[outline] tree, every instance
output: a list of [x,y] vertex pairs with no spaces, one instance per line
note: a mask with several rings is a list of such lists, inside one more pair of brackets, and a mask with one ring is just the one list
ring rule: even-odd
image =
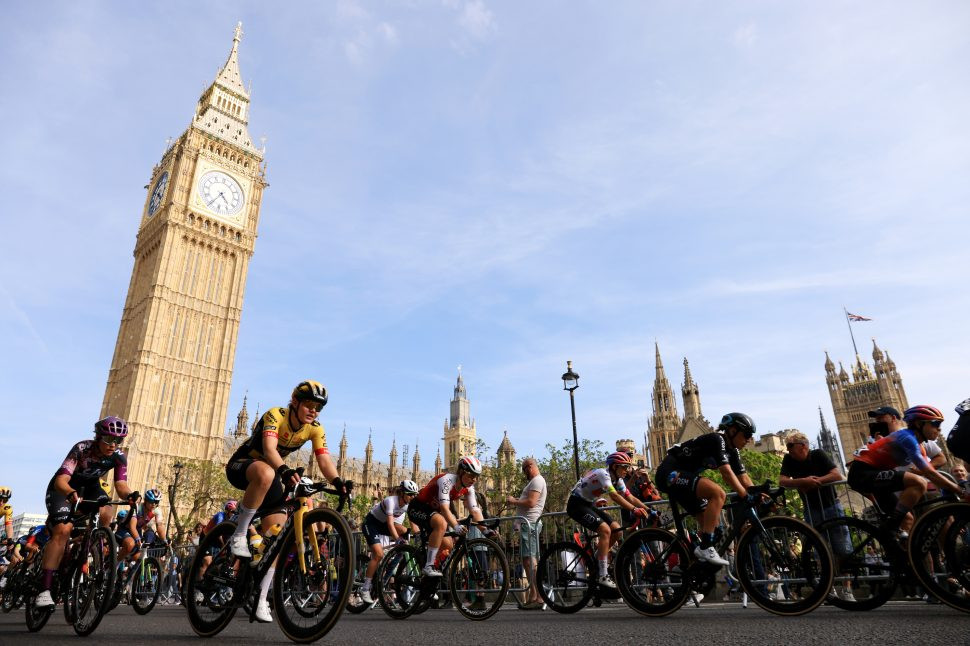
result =
[[[565,508],[565,504],[569,494],[576,482],[573,453],[573,441],[567,438],[561,446],[546,444],[549,455],[547,459],[539,460],[539,468],[547,483],[547,510],[560,510]],[[578,451],[581,475],[590,469],[602,467],[606,456],[602,441],[596,440],[582,439],[579,443]]]
[[191,528],[196,521],[203,522],[224,504],[226,500],[238,497],[241,493],[230,484],[226,478],[224,465],[208,460],[182,460],[183,465],[177,491],[173,491],[173,486],[169,487],[170,505],[172,517],[176,530],[176,540],[180,542],[187,529]]

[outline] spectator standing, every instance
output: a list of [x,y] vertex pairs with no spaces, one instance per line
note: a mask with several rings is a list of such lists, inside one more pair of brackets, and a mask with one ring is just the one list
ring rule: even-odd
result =
[[[786,447],[788,451],[782,462],[779,483],[784,487],[797,488],[804,505],[805,519],[813,526],[819,525],[822,521],[843,516],[844,512],[840,502],[836,498],[834,488],[825,485],[841,481],[843,477],[829,455],[821,449],[810,449],[808,438],[802,432],[793,432],[786,437]],[[851,540],[844,526],[829,533],[828,539],[836,557],[844,557],[852,552]],[[854,601],[851,586],[848,579],[842,589],[836,592],[844,600]]]
[[539,555],[539,538],[542,524],[540,518],[547,500],[547,486],[544,477],[540,474],[537,462],[533,457],[523,459],[522,466],[523,475],[527,481],[519,497],[509,496],[505,502],[516,506],[515,514],[526,519],[515,521],[519,532],[520,555],[528,582],[526,600],[521,609],[540,609],[544,605],[536,585],[536,566]]

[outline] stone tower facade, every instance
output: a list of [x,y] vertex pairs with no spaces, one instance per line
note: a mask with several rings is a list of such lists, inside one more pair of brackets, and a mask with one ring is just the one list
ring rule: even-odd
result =
[[466,455],[475,455],[477,440],[477,431],[474,419],[470,418],[470,404],[462,376],[459,370],[453,397],[450,403],[450,418],[444,425],[445,460],[444,469],[449,470],[455,467],[459,458]]
[[865,443],[869,433],[868,424],[870,420],[867,413],[881,406],[891,406],[902,412],[909,407],[902,380],[892,359],[877,346],[873,339],[873,369],[856,354],[851,378],[840,362],[838,373],[827,352],[825,361],[826,381],[834,413],[843,456],[850,455]]
[[235,436],[238,438],[246,438],[249,434],[249,418],[247,408],[247,402],[248,396],[244,396],[244,400],[241,408],[237,416],[237,423],[235,431]]
[[662,460],[670,446],[676,443],[681,430],[682,422],[677,410],[674,392],[666,376],[659,351],[659,347],[655,342],[655,380],[652,392],[652,414],[648,423],[648,432],[650,459],[649,463],[652,468],[656,468]]
[[841,473],[845,474],[845,468],[842,455],[835,435],[828,427],[823,414],[821,407],[819,407],[820,421],[820,430],[817,443],[819,448],[827,453]]
[[389,455],[389,462],[387,482],[387,488],[390,490],[397,486],[400,481],[398,477],[398,472],[397,459],[398,455],[396,447],[396,437],[392,441],[392,446]]
[[200,95],[190,127],[170,145],[151,173],[134,250],[134,264],[101,410],[102,415],[119,415],[130,422],[128,478],[134,489],[165,486],[171,479],[171,464],[178,459],[209,458],[221,450],[248,265],[254,249],[263,191],[267,186],[262,151],[254,147],[248,132],[250,97],[239,72],[238,49],[242,33],[239,23],[228,58],[212,83]]

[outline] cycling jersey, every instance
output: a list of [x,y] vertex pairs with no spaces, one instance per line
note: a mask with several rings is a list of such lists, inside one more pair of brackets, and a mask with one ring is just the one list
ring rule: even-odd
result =
[[618,479],[614,485],[608,470],[603,468],[587,471],[577,483],[571,491],[571,496],[577,496],[589,502],[593,502],[598,498],[609,493],[619,493],[625,496],[631,495],[622,479]]
[[24,545],[35,545],[38,547],[43,547],[50,539],[50,533],[45,525],[38,525],[29,530],[28,534],[24,536]]
[[866,447],[855,456],[855,461],[861,462],[878,469],[893,469],[897,467],[912,464],[921,470],[930,468],[925,449],[918,441],[913,430],[907,428],[898,430]]
[[[145,509],[144,504],[140,504],[135,515],[136,523],[136,530],[141,534],[146,527],[150,525],[152,529],[157,532],[162,520],[160,512],[157,507],[153,511],[149,512]],[[126,521],[126,526],[129,524]]]
[[397,495],[393,495],[387,497],[373,506],[368,515],[372,516],[385,525],[389,517],[394,518],[395,524],[402,524],[401,520],[408,508],[408,504],[401,505]]
[[[669,449],[663,462],[667,463],[670,467],[678,470],[699,472],[710,469],[717,469],[724,465],[729,464],[737,477],[744,474],[746,470],[741,460],[739,449],[728,446],[724,433],[716,432],[704,434],[681,444],[676,444]],[[663,487],[658,478],[658,486]]]
[[245,458],[263,459],[263,437],[275,437],[277,441],[277,453],[283,458],[302,447],[307,441],[311,441],[314,455],[329,454],[326,444],[325,430],[317,420],[296,429],[291,427],[290,422],[289,409],[285,407],[269,409],[255,425],[253,433],[234,453],[230,461]]
[[8,503],[4,503],[0,509],[0,513],[3,516],[5,525],[12,525],[13,511],[13,507]]
[[416,495],[415,502],[425,505],[435,510],[449,506],[450,502],[463,498],[469,510],[478,509],[478,506],[473,485],[466,487],[462,487],[459,477],[456,473],[444,473],[436,476]]
[[74,445],[54,476],[65,475],[71,475],[69,485],[74,489],[92,482],[99,482],[100,477],[113,469],[115,481],[126,481],[127,469],[127,458],[121,449],[117,448],[107,456],[101,455],[97,446],[97,440],[84,440]]
[[234,520],[237,514],[227,514],[224,510],[216,513],[212,517],[208,522],[203,531],[207,533],[212,529],[225,520]]

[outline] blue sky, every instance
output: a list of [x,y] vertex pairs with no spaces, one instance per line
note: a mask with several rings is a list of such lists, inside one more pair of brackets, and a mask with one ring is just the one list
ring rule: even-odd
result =
[[166,143],[187,128],[197,98],[229,54],[235,21],[244,21],[240,68],[252,85],[251,135],[267,137],[268,182],[245,300],[229,413],[232,420],[247,390],[251,409],[281,404],[296,381],[309,376],[326,382],[332,396],[322,418],[334,444],[346,422],[353,453],[361,453],[370,427],[379,453],[418,439],[424,461],[432,461],[460,363],[481,437],[495,450],[506,428],[521,456],[570,435],[569,404],[559,378],[570,358],[581,375],[576,408],[581,435],[604,440],[644,436],[654,372],[653,345],[657,340],[678,395],[687,356],[709,420],[731,409],[751,413],[764,433],[796,426],[815,436],[819,405],[834,424],[824,381],[824,350],[848,365],[853,355],[841,307],[875,319],[854,328],[866,359],[874,336],[902,371],[910,401],[936,404],[946,411],[967,395],[965,231],[970,193],[970,37],[970,6],[963,2],[625,3],[444,1],[438,2],[232,3],[6,3],[0,22],[0,122],[4,127],[1,224],[7,249],[0,259],[0,338],[7,367],[0,379],[0,402],[7,415],[0,470],[16,510],[42,511],[44,486],[72,443],[86,437],[98,415],[130,273],[135,236],[150,174]]

